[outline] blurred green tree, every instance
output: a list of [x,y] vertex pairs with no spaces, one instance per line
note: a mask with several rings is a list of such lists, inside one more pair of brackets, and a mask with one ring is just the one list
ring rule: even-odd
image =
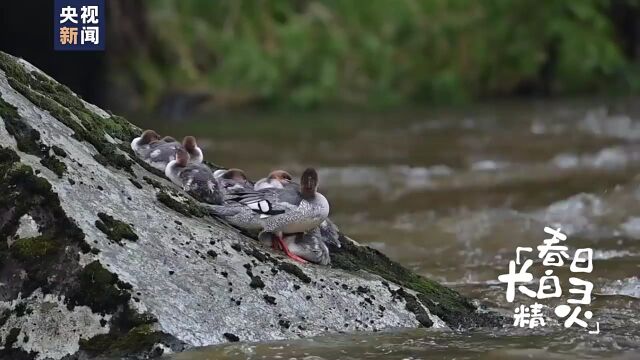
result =
[[613,4],[638,13],[638,0],[588,0],[572,1],[550,0],[368,0],[271,0],[151,0],[145,3],[149,30],[153,40],[154,51],[135,51],[118,63],[122,81],[135,83],[143,95],[145,106],[153,106],[168,92],[180,91],[213,94],[218,102],[228,104],[253,102],[306,108],[316,105],[344,103],[372,106],[383,106],[414,102],[449,103],[487,97],[520,94],[545,94],[558,95],[603,92],[637,91],[640,86],[636,59],[623,51],[621,36],[630,36],[633,40],[637,34],[620,34],[612,9]]

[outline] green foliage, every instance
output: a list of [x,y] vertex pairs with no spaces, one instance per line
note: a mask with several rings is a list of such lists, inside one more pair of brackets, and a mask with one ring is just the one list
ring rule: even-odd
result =
[[[524,88],[547,89],[557,94],[637,88],[639,84],[636,70],[622,52],[614,30],[610,13],[612,0],[553,1],[513,0],[433,0],[427,1],[405,0],[243,1],[153,0],[148,2],[149,22],[157,49],[134,55],[127,65],[141,85],[149,105],[169,89],[207,91],[220,97],[243,98],[257,101],[303,107],[329,103],[375,104],[386,105],[410,101],[450,102],[476,98],[480,96],[516,93]],[[619,0],[629,7],[638,7],[635,0]]]

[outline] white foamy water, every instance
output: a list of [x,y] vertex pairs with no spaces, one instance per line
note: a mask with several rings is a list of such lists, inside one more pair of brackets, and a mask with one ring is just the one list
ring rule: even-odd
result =
[[621,225],[621,229],[624,234],[629,237],[633,238],[640,239],[640,217],[632,217],[622,224]]
[[607,260],[617,258],[621,258],[639,255],[627,250],[602,250],[594,249],[593,254],[593,260]]
[[595,153],[587,154],[562,153],[555,156],[550,162],[552,166],[562,169],[567,169],[584,168],[602,170],[616,170],[639,163],[640,161],[640,147],[635,146],[620,146],[604,148]]
[[579,125],[580,130],[596,135],[631,140],[640,139],[640,122],[634,121],[630,116],[610,114],[606,106],[588,111],[584,118]]
[[590,231],[595,231],[595,226],[593,219],[603,215],[607,210],[601,198],[592,194],[578,194],[567,199],[555,202],[544,209],[533,215],[543,223],[557,227],[561,227],[563,232],[570,235]]
[[602,287],[601,292],[607,295],[624,295],[633,297],[640,298],[640,280],[636,276],[620,280],[616,280]]

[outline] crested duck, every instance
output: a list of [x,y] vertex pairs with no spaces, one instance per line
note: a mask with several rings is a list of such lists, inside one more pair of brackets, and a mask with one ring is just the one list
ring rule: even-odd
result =
[[273,170],[268,176],[257,181],[254,185],[254,189],[258,190],[266,188],[283,188],[283,185],[287,183],[292,182],[293,179],[289,173],[283,170]]
[[220,184],[211,171],[206,165],[190,162],[189,154],[185,148],[178,148],[176,152],[176,158],[168,163],[165,169],[165,175],[174,183],[198,200],[211,204],[222,204],[223,200],[223,195]]
[[[293,205],[298,205],[302,199],[300,191],[300,185],[294,182],[291,175],[286,170],[273,170],[267,177],[260,180],[255,183],[254,187],[256,190],[269,188],[280,189],[290,189],[280,198],[284,201],[286,201]],[[341,248],[339,229],[330,219],[327,219],[319,225],[319,232],[313,234],[318,235],[325,243],[330,244],[338,248]]]
[[217,178],[225,192],[226,193],[231,193],[245,191],[250,191],[254,189],[254,185],[249,181],[244,171],[235,167],[230,169],[219,169],[214,172],[214,176]]
[[160,141],[164,142],[165,143],[174,143],[179,142],[176,139],[171,136],[164,136]]
[[185,136],[182,143],[175,141],[170,142],[159,141],[150,144],[149,149],[146,154],[146,156],[141,156],[144,160],[152,166],[160,170],[164,170],[167,165],[170,161],[175,159],[178,149],[185,149],[189,155],[189,162],[200,164],[203,159],[203,154],[201,150],[197,145],[195,137],[191,136]]
[[133,139],[131,143],[131,148],[137,155],[141,157],[146,156],[150,148],[151,144],[158,142],[160,139],[160,135],[153,130],[145,130],[140,136]]
[[318,182],[318,176],[316,170],[308,167],[304,172],[301,178],[301,184],[299,193],[301,198],[298,204],[293,204],[287,199],[295,197],[298,190],[292,187],[266,189],[234,193],[226,197],[225,206],[210,206],[212,213],[223,218],[230,223],[246,230],[259,232],[258,238],[263,241],[271,240],[272,245],[283,250],[288,257],[300,262],[307,262],[290,249],[289,245],[301,244],[296,239],[285,241],[284,234],[306,233],[314,229],[327,219],[330,207],[328,201],[321,193],[317,192]]

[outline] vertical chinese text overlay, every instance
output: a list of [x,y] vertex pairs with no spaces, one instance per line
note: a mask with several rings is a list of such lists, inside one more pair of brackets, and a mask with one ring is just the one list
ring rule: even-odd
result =
[[[543,240],[543,244],[537,246],[537,257],[532,247],[516,247],[516,260],[510,260],[508,274],[503,274],[498,277],[499,282],[507,283],[506,300],[510,303],[514,302],[516,290],[530,298],[541,300],[563,297],[563,287],[558,276],[554,275],[554,271],[564,266],[566,262],[572,259],[569,268],[572,275],[589,274],[593,269],[593,250],[589,248],[579,248],[575,250],[572,258],[569,253],[569,247],[563,244],[567,239],[567,235],[556,229],[549,227],[545,227],[544,232],[552,237]],[[599,321],[591,325],[587,322],[593,318],[593,312],[582,308],[591,304],[593,287],[592,283],[577,276],[573,276],[568,279],[571,286],[568,292],[572,295],[579,295],[579,298],[571,298],[566,300],[566,304],[558,304],[554,310],[555,315],[562,321],[565,329],[575,325],[590,330],[589,334],[598,334],[600,330]],[[514,309],[514,326],[533,328],[546,325],[547,322],[542,311],[545,305],[537,302],[529,305],[520,305]],[[541,264],[544,268],[544,275],[539,279],[537,292],[526,286],[531,283],[535,283],[533,274],[527,271],[534,265],[534,259],[541,260]]]

